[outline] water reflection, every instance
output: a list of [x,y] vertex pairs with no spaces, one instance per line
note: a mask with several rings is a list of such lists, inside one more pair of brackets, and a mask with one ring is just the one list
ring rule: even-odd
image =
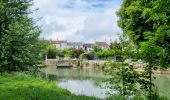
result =
[[[104,98],[107,97],[106,92],[110,90],[109,89],[105,89],[100,87],[99,84],[102,85],[104,85],[105,84],[101,82],[109,77],[105,75],[104,75],[102,71],[100,69],[94,68],[83,68],[85,69],[77,68],[56,68],[56,66],[52,66],[42,69],[42,70],[46,75],[46,77],[52,80],[57,80],[60,87],[67,89],[73,93],[78,95],[81,94],[89,96],[95,96],[100,98]],[[155,74],[156,78],[157,77],[155,81],[154,81],[156,85],[158,88],[160,94],[169,98],[167,99],[170,99],[170,87],[169,82],[170,84],[170,75],[166,74]],[[115,90],[112,90],[112,94],[113,92]]]
[[46,77],[52,80],[56,80],[58,81],[58,85],[62,88],[68,89],[71,92],[77,95],[81,95],[80,94],[89,96],[93,96],[101,98],[103,98],[107,97],[106,92],[110,90],[107,88],[102,88],[104,87],[104,83],[102,82],[109,76],[104,75],[104,74],[100,69],[94,68],[57,68],[54,66],[50,66],[52,67],[48,67],[41,70],[45,73],[46,73]]
[[63,88],[67,89],[73,93],[77,95],[83,94],[89,96],[95,96],[101,98],[105,98],[106,96],[107,89],[101,88],[100,86],[96,86],[93,80],[66,80],[68,81],[63,81],[59,83],[59,86]]

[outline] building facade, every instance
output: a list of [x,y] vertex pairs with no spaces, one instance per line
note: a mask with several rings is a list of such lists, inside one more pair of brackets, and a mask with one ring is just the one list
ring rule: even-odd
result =
[[61,40],[63,41],[51,41],[52,44],[57,48],[63,50],[67,48],[67,41],[65,40]]
[[51,41],[52,44],[57,48],[61,50],[67,49],[70,48],[74,48],[78,49],[83,48],[83,43],[81,42],[69,42],[65,40],[60,40],[56,41]]
[[81,42],[69,42],[66,40],[59,40],[55,41],[50,41],[55,47],[61,50],[68,49],[69,48],[73,48],[80,49],[81,48],[85,50],[86,51],[92,51],[93,50],[93,46],[98,46],[102,48],[104,50],[110,48],[109,44],[105,42],[95,42],[94,44],[92,43],[84,43],[84,44]]
[[90,43],[87,43],[83,44],[83,49],[86,51],[92,51],[93,49],[94,44]]
[[67,48],[74,48],[78,49],[83,48],[83,43],[81,42],[67,42]]

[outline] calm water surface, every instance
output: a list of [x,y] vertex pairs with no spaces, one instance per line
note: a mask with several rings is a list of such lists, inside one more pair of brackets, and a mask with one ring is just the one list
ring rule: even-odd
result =
[[58,85],[62,88],[67,89],[71,92],[77,95],[96,96],[94,97],[105,98],[109,95],[106,95],[106,94],[109,90],[108,88],[104,88],[105,85],[103,81],[107,78],[101,70],[92,68],[61,68],[57,68],[54,66],[51,67],[49,67],[42,69],[45,74],[46,72],[46,77],[53,80],[57,80]]
[[[42,70],[46,75],[46,77],[52,80],[56,80],[58,84],[61,88],[67,89],[71,92],[77,95],[81,95],[93,96],[101,98],[105,98],[109,95],[106,95],[107,91],[111,91],[107,88],[103,88],[102,86],[106,86],[105,85],[103,81],[109,77],[105,75],[104,74],[101,70],[93,68],[83,68],[85,69],[77,68],[56,68],[56,66],[52,66],[42,69]],[[167,96],[169,100],[170,100],[170,75],[168,74],[156,74],[155,76],[157,77],[155,81],[155,82],[158,87],[159,93],[162,95]],[[116,90],[111,90],[114,91]]]

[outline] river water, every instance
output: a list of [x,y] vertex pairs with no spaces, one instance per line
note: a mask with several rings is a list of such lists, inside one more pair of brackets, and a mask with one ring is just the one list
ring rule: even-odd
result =
[[70,92],[75,94],[78,95],[94,96],[100,98],[106,98],[108,96],[107,93],[107,92],[111,90],[107,88],[104,82],[108,77],[99,69],[91,68],[56,68],[56,66],[52,66],[48,67],[41,70],[46,74],[46,77],[52,80],[56,80],[58,85],[62,88],[69,90]]
[[[113,95],[115,93],[114,91],[116,90],[111,90],[106,87],[104,86],[106,86],[104,82],[104,81],[109,77],[105,75],[102,70],[94,68],[58,68],[55,66],[51,66],[49,67],[43,68],[42,70],[45,74],[46,78],[56,81],[56,84],[60,85],[58,86],[60,87],[68,90],[72,93],[79,95],[94,96],[100,98],[104,98],[108,97],[107,92],[110,91],[112,91]],[[156,74],[155,76],[157,77],[155,81],[155,83],[157,86],[160,94],[167,97],[169,100],[170,98],[170,75],[168,74]]]

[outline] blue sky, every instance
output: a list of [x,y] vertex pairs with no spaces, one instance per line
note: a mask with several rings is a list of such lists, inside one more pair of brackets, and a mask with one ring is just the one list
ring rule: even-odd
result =
[[34,18],[42,17],[42,19],[37,23],[41,26],[43,33],[42,31],[41,37],[43,37],[46,39],[58,40],[79,41],[85,42],[104,41],[108,41],[108,43],[111,39],[112,41],[117,39],[117,34],[121,34],[121,29],[117,26],[117,22],[118,18],[116,15],[116,11],[119,9],[122,2],[122,0],[34,0],[34,8],[39,8],[38,12],[34,13]]

